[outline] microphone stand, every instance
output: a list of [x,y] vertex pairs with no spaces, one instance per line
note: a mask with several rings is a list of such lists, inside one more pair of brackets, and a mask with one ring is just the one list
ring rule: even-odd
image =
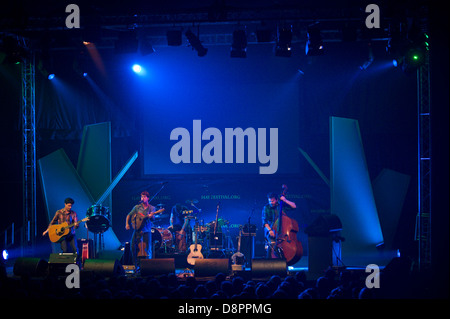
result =
[[[149,259],[153,259],[154,255],[153,257],[154,250],[154,246],[152,238],[152,233],[150,228],[149,237],[149,244],[151,251],[151,258]],[[155,197],[163,190],[165,186],[168,182],[163,182],[160,188],[153,196],[149,201],[149,205]],[[150,218],[148,221],[151,223]],[[161,244],[162,246],[162,243]]]

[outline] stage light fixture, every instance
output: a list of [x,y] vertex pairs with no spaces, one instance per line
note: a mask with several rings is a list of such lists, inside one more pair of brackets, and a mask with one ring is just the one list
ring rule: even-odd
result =
[[316,56],[324,54],[324,48],[322,39],[320,31],[318,27],[316,26],[312,26],[307,29],[307,40],[305,48],[305,54],[308,56]]
[[3,250],[2,253],[2,257],[5,261],[8,260],[9,256],[9,254],[7,250]]
[[245,30],[235,30],[233,33],[233,40],[231,48],[230,57],[242,58],[246,58],[247,42],[247,36]]
[[54,73],[50,73],[47,78],[49,79],[47,80],[53,80],[55,76],[55,74]]
[[282,57],[291,57],[292,53],[291,43],[292,41],[292,26],[288,26],[290,27],[278,27],[277,32],[277,37],[275,49],[275,56]]
[[132,70],[136,73],[140,73],[142,72],[142,68],[139,64],[135,64],[132,66]]
[[202,57],[206,55],[208,50],[207,48],[204,48],[199,39],[196,35],[189,30],[185,32],[185,35],[191,47],[197,51],[199,57]]

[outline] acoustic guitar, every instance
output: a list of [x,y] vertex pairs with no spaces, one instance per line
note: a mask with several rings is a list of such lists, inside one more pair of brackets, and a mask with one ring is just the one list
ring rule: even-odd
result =
[[[165,211],[165,208],[161,208],[163,209],[157,210],[158,211],[147,213],[149,214],[145,217],[143,218],[151,218],[155,215],[159,214]],[[136,229],[136,222],[135,217],[133,222],[132,220],[132,227],[135,231]],[[138,213],[141,214],[142,217],[142,213]]]
[[65,222],[61,224],[51,225],[49,226],[48,231],[49,237],[51,242],[56,243],[60,242],[69,234],[70,230],[70,228],[82,222],[89,220],[88,216],[80,221],[75,223],[69,224]]
[[196,232],[195,237],[195,243],[191,245],[190,246],[190,252],[187,258],[187,262],[191,265],[195,265],[196,261],[196,259],[202,259],[204,258],[201,252],[202,247],[199,243],[198,245],[198,225],[199,224],[195,225]]

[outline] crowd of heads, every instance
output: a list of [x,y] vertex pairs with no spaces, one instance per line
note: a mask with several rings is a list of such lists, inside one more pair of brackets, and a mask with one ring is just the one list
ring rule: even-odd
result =
[[245,279],[241,276],[227,276],[221,273],[209,278],[196,278],[192,276],[182,277],[173,273],[156,277],[147,277],[124,275],[105,277],[94,272],[81,272],[80,281],[80,288],[67,289],[64,277],[52,275],[48,275],[43,278],[35,278],[27,276],[17,277],[10,277],[4,276],[0,283],[0,298],[41,299],[185,299],[316,299],[365,299],[388,298],[406,298],[417,297],[416,292],[411,285],[413,281],[410,273],[397,269],[391,269],[381,274],[380,288],[367,288],[365,280],[367,276],[364,272],[347,270],[337,272],[335,269],[330,269],[316,279],[308,279],[308,275],[304,270],[282,277],[275,275],[262,280]]

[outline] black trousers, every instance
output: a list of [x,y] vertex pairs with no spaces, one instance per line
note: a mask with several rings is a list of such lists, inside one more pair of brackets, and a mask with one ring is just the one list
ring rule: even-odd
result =
[[60,243],[61,248],[64,254],[69,252],[69,245],[72,253],[77,253],[78,255],[76,240],[76,236],[72,234],[68,234]]

